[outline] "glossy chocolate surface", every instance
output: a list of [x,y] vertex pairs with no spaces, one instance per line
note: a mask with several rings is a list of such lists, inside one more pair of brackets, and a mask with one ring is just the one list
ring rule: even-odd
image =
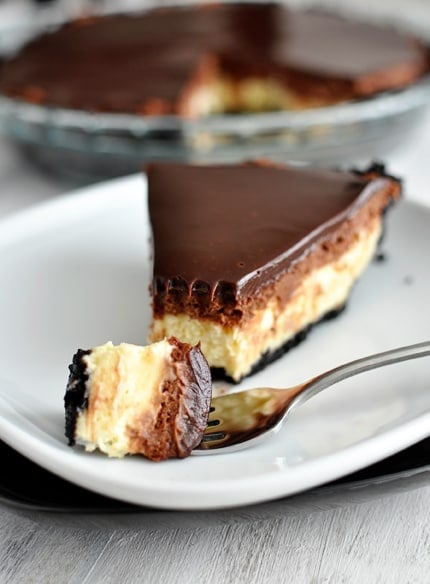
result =
[[[2,92],[36,102],[53,104],[71,108],[104,111],[160,114],[177,112],[186,93],[198,82],[220,69],[222,73],[237,75],[270,74],[307,92],[313,90],[307,84],[321,77],[341,82],[334,90],[365,94],[411,82],[426,68],[426,53],[412,40],[394,31],[366,24],[355,23],[321,13],[292,11],[274,4],[253,4],[221,5],[211,4],[204,7],[164,8],[137,15],[119,15],[78,21],[32,42],[22,53],[4,67],[0,88]],[[321,86],[318,91],[327,91],[327,87]]]
[[279,275],[289,270],[294,272],[294,264],[308,253],[316,243],[335,234],[340,225],[350,218],[378,191],[392,188],[393,179],[383,176],[372,178],[353,173],[318,170],[308,170],[251,163],[242,165],[198,166],[175,164],[153,164],[148,167],[149,206],[154,242],[154,297],[176,293],[178,310],[182,300],[190,294],[215,301],[219,295],[220,304],[233,304],[238,298],[257,294],[261,288],[275,282]]

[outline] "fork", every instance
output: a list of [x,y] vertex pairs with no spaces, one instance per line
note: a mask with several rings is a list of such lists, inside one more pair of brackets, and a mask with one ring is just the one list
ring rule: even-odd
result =
[[430,341],[429,341],[385,351],[355,360],[337,367],[319,375],[301,384],[284,389],[270,388],[256,388],[212,398],[207,427],[200,445],[191,453],[195,455],[204,455],[231,452],[254,446],[278,430],[294,407],[307,401],[325,389],[345,379],[370,370],[397,363],[430,355]]

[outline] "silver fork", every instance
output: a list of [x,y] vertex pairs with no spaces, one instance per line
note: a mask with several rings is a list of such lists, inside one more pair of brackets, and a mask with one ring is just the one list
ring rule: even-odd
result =
[[268,388],[256,388],[217,397],[212,399],[207,428],[199,447],[192,452],[193,455],[205,455],[237,451],[258,444],[270,434],[278,430],[293,408],[305,402],[325,389],[349,377],[377,368],[430,355],[430,341],[402,347],[364,357],[342,365],[319,375],[299,385],[284,389]]

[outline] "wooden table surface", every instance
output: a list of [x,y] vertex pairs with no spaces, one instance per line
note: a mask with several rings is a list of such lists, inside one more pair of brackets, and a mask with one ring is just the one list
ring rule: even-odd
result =
[[[124,514],[78,514],[36,511],[0,502],[0,584],[19,583],[61,584],[134,583],[278,583],[331,584],[350,583],[425,584],[430,582],[430,470],[422,470],[407,477],[378,481],[366,486],[324,488],[283,500],[239,509],[211,512],[164,512],[155,510]],[[44,173],[23,157],[5,139],[0,139],[0,218],[52,197],[72,187]],[[390,171],[406,178],[407,197],[430,205],[430,114],[404,147],[389,156]],[[422,9],[425,2],[416,0],[412,3]],[[31,475],[22,480],[32,481]]]
[[321,491],[277,502],[231,511],[192,513],[149,512],[127,515],[71,515],[18,510],[0,505],[0,582],[5,583],[77,584],[90,583],[191,583],[248,584],[275,583],[313,584],[366,583],[428,583],[430,571],[430,473],[426,472],[404,480],[353,490]]

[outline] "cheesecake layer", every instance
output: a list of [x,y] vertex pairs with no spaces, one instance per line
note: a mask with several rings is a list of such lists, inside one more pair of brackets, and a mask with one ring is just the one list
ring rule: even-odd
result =
[[251,372],[263,358],[265,362],[278,355],[282,346],[291,346],[301,333],[327,315],[340,310],[346,304],[353,285],[363,272],[375,253],[382,231],[385,211],[401,194],[398,180],[385,175],[383,168],[375,166],[364,173],[333,172],[309,170],[255,163],[238,166],[198,167],[183,165],[153,165],[148,169],[149,207],[154,239],[154,278],[152,287],[153,315],[149,338],[155,340],[171,334],[191,342],[199,341],[211,367],[222,370],[236,382]]
[[265,308],[257,309],[251,318],[245,320],[237,326],[223,325],[208,319],[202,320],[183,314],[167,314],[153,321],[150,335],[152,339],[163,338],[168,334],[174,335],[191,343],[200,342],[202,349],[212,368],[221,369],[225,376],[237,382],[254,371],[262,364],[266,365],[279,355],[283,347],[293,346],[300,333],[307,330],[328,315],[341,311],[348,299],[353,285],[363,272],[375,253],[381,232],[381,222],[376,220],[374,229],[356,234],[357,242],[345,253],[329,264],[314,270],[295,290],[289,302],[284,305],[277,300],[277,288],[282,289],[284,283],[280,281],[274,288],[272,296]]
[[83,110],[153,115],[174,114],[193,117],[221,112],[306,108],[358,98],[381,91],[403,87],[423,75],[428,69],[427,49],[419,42],[394,30],[365,23],[354,22],[323,12],[293,10],[276,3],[217,3],[205,6],[185,6],[155,9],[139,14],[96,17],[79,20],[36,39],[4,65],[0,82],[0,92],[32,102]]
[[211,394],[211,380],[208,365],[199,348],[171,338],[145,347],[123,343],[115,347],[110,343],[85,351],[79,350],[73,358],[65,397],[66,417],[66,434],[70,445],[77,443],[83,445],[87,451],[99,450],[111,457],[122,457],[128,454],[140,454],[154,461],[175,457],[185,458],[200,442],[207,423]]

